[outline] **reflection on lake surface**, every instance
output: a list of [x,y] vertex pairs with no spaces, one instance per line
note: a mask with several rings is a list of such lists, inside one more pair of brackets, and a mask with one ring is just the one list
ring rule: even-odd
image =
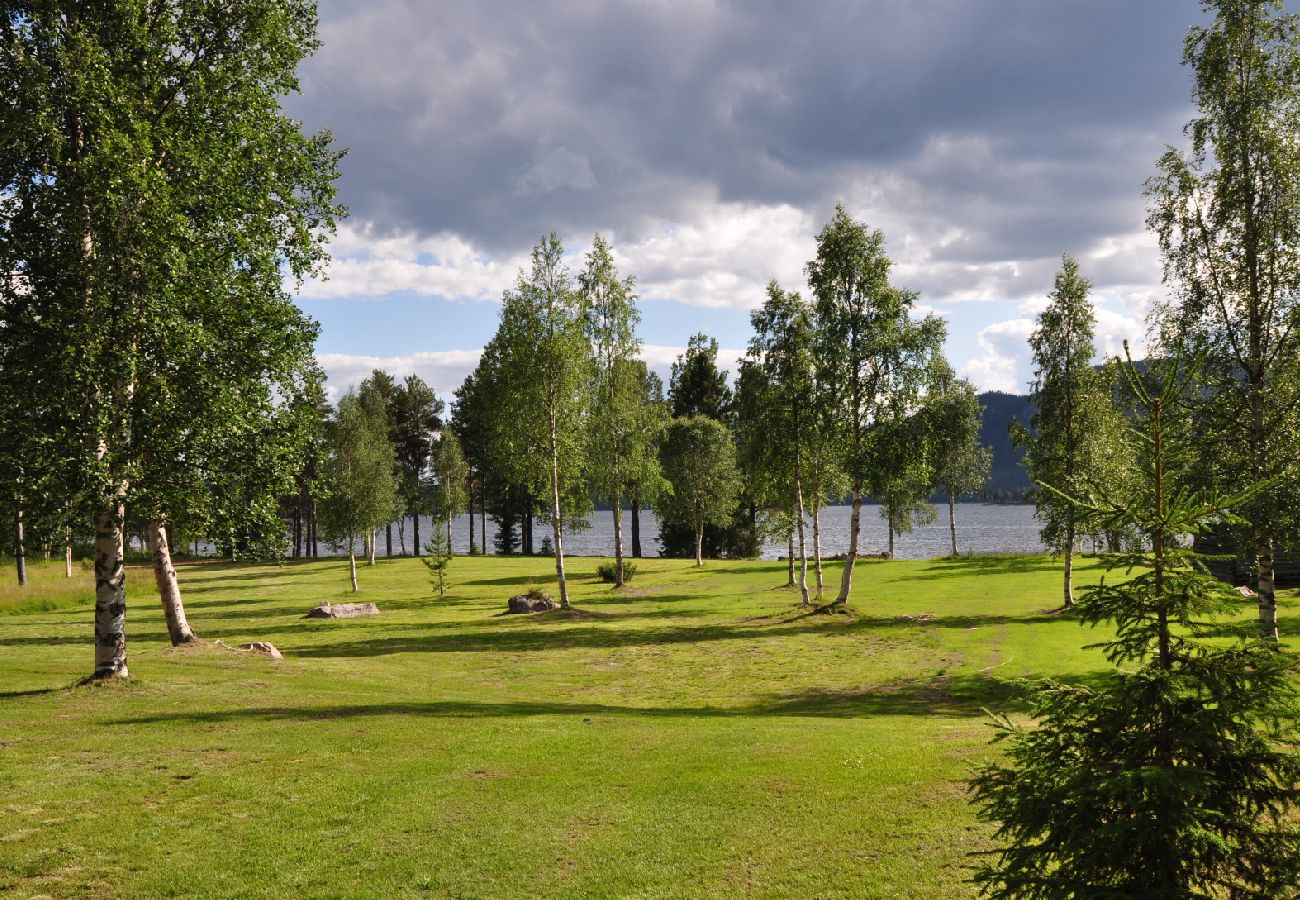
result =
[[[1034,553],[1045,551],[1039,537],[1040,523],[1034,518],[1034,506],[963,503],[957,505],[957,534],[960,553]],[[902,559],[920,559],[946,555],[951,551],[946,506],[939,506],[936,522],[895,538],[895,555]],[[609,556],[613,554],[612,513],[608,510],[592,513],[590,529],[564,535],[566,555]],[[847,551],[851,506],[836,506],[823,509],[821,516],[822,550],[827,557]],[[886,527],[878,505],[865,505],[862,510],[859,552],[864,555],[878,554],[888,548]],[[659,552],[657,522],[651,512],[641,512],[641,537],[644,556],[657,556]],[[464,553],[469,545],[469,517],[462,515],[453,521],[452,542],[456,553]],[[772,560],[787,553],[784,543],[769,543],[764,549],[763,558]],[[542,540],[550,537],[550,526],[534,522],[534,546],[540,548]],[[625,554],[631,555],[630,512],[624,511],[623,532]],[[427,541],[431,522],[426,516],[421,522],[421,539]],[[396,525],[393,530],[393,553],[399,553],[399,538]],[[487,521],[490,540],[496,536],[496,528],[490,516]],[[482,538],[475,518],[475,543],[481,547]],[[405,537],[409,552],[412,540],[408,519]],[[381,533],[378,550],[383,553],[385,542]],[[811,527],[806,534],[811,557]]]

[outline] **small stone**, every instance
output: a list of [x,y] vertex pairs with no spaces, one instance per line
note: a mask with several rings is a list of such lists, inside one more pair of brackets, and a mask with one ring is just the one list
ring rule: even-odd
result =
[[1241,596],[1249,598],[1255,596],[1255,592],[1247,586],[1243,585],[1235,588],[1236,592],[1240,594]]
[[257,641],[245,645],[242,649],[246,651],[250,651],[264,653],[274,660],[280,660],[283,658],[281,652],[272,644],[268,642]]
[[544,595],[537,595],[521,594],[508,599],[508,613],[532,613],[548,611],[556,608],[555,602],[550,598]]
[[372,616],[380,614],[378,607],[373,602],[361,603],[331,603],[327,601],[322,601],[319,606],[311,610],[306,614],[305,618],[322,618],[327,619],[350,618]]

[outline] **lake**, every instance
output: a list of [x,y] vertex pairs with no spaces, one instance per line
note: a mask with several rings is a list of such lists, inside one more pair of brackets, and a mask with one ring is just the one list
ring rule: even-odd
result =
[[[1033,505],[1005,505],[978,503],[957,504],[958,547],[961,553],[1037,553],[1046,550],[1039,539],[1040,523],[1035,519]],[[901,559],[923,559],[950,553],[946,506],[939,506],[937,522],[895,538],[895,555]],[[605,510],[591,515],[591,529],[565,535],[566,556],[613,556],[612,512]],[[827,556],[847,552],[851,506],[832,506],[821,511],[822,553]],[[863,505],[859,550],[862,555],[878,554],[888,548],[887,530],[878,505]],[[658,556],[657,523],[651,512],[641,512],[642,547],[646,556]],[[452,541],[455,552],[463,553],[468,547],[469,517],[462,515],[453,520]],[[784,543],[768,543],[761,557],[774,560],[788,552]],[[540,548],[542,539],[550,537],[550,526],[534,522],[534,543]],[[625,552],[630,556],[630,511],[625,511],[623,522]],[[421,539],[429,539],[430,519],[421,518]],[[397,526],[393,530],[393,554],[400,552]],[[474,526],[476,543],[481,545],[477,519]],[[488,517],[489,535],[496,535],[495,526]],[[381,533],[378,550],[382,556],[385,543]],[[408,519],[406,539],[409,552],[411,539]],[[811,526],[806,534],[811,558]]]

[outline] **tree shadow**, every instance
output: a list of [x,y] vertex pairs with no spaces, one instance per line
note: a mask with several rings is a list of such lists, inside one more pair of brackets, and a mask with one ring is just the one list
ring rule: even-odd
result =
[[[976,718],[992,707],[1024,709],[1022,682],[977,674],[963,675],[940,674],[855,688],[816,689],[773,695],[748,704],[726,707],[617,705],[587,702],[518,700],[510,701],[449,700],[345,704],[295,707],[253,707],[203,711],[185,710],[109,720],[104,724],[120,726],[184,723],[210,724],[237,721],[312,721],[390,716],[417,716],[441,718],[486,718],[546,716],[591,716],[701,719],[705,718],[798,717],[849,719],[896,716],[935,716],[949,718]],[[1099,673],[1059,679],[1065,683],[1100,685],[1106,676]]]
[[1061,561],[1049,555],[1028,555],[1024,556],[995,556],[945,557],[932,561],[923,572],[899,575],[897,581],[920,581],[978,575],[1001,574],[1010,575],[1052,571],[1061,567]]

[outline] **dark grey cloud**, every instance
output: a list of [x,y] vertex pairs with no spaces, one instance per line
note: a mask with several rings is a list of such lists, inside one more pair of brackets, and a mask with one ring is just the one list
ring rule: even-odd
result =
[[1201,11],[1192,0],[981,0],[878,0],[871,2],[432,3],[421,0],[326,0],[321,6],[323,50],[303,68],[305,93],[290,105],[312,127],[330,127],[349,152],[341,191],[355,218],[387,228],[456,233],[492,253],[516,252],[551,226],[574,235],[609,229],[632,240],[707,203],[788,204],[824,217],[835,200],[870,193],[887,223],[910,232],[954,228],[964,235],[933,251],[936,259],[955,262],[1035,258],[1141,228],[1141,185],[1163,143],[1175,139],[1187,112],[1188,77],[1179,65],[1183,36]]

